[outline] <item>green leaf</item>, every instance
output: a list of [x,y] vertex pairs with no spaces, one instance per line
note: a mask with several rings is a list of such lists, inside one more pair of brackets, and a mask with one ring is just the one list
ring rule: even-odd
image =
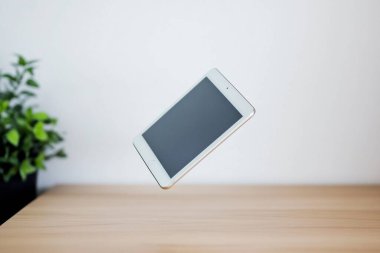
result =
[[17,104],[12,108],[14,112],[17,112],[17,114],[21,114],[23,110],[23,105],[21,104]]
[[4,111],[8,108],[9,104],[9,101],[5,101],[7,100],[3,101],[0,101],[0,113]]
[[20,136],[17,130],[15,129],[13,129],[11,130],[6,133],[6,137],[9,142],[13,145],[17,147],[19,143]]
[[9,181],[13,176],[17,174],[17,169],[18,168],[14,167],[12,168],[5,174],[3,178],[5,182],[9,182]]
[[34,135],[38,140],[42,141],[46,141],[48,138],[48,136],[44,129],[44,124],[40,121],[41,122],[37,122],[34,127],[33,130]]
[[33,111],[31,107],[30,107],[26,110],[25,115],[26,119],[29,123],[32,119],[33,115]]
[[0,163],[9,165],[10,164],[15,166],[17,165],[19,161],[18,161],[17,157],[0,157]]
[[45,124],[49,124],[56,125],[58,121],[56,118],[50,118],[44,121]]
[[27,175],[34,173],[36,170],[36,168],[31,165],[29,159],[25,159],[22,163],[20,169],[20,175],[22,179],[23,180],[25,181],[27,177]]
[[3,125],[6,125],[11,124],[12,120],[9,116],[7,116],[2,119],[3,123]]
[[19,126],[23,127],[27,127],[28,125],[28,124],[25,119],[20,117],[21,118],[17,118],[16,121]]
[[45,157],[43,152],[41,152],[35,159],[34,161],[35,165],[38,169],[44,169],[45,167],[44,165]]
[[48,160],[54,157],[64,158],[68,156],[67,155],[63,149],[59,149],[59,150],[52,154],[46,156],[46,160]]
[[14,76],[10,74],[6,73],[6,74],[1,75],[7,79],[12,82],[16,82],[17,80],[16,76]]
[[29,135],[25,137],[22,143],[22,147],[25,153],[29,154],[30,150],[33,146],[33,142],[32,137],[33,136]]
[[39,87],[39,85],[36,81],[32,79],[28,79],[26,82],[26,84],[32,87],[37,88]]
[[24,70],[29,73],[31,75],[35,74],[34,73],[34,68],[33,67],[29,67]]
[[19,164],[19,161],[17,157],[12,157],[8,158],[8,163],[9,163],[15,166]]
[[4,100],[8,100],[9,101],[16,97],[17,97],[14,92],[10,91],[6,91],[4,92],[0,92],[0,99]]
[[52,130],[48,131],[47,132],[50,142],[51,140],[51,143],[58,143],[62,141],[63,141],[63,137],[58,133],[54,131],[50,131]]
[[18,65],[23,66],[24,66],[28,63],[27,62],[23,56],[19,55],[18,56]]
[[63,149],[59,149],[61,150],[58,150],[58,152],[56,152],[55,156],[58,157],[63,158],[67,157],[67,155]]
[[40,121],[43,121],[49,118],[49,117],[46,113],[42,112],[37,112],[39,113],[35,113],[32,115],[32,119]]
[[30,97],[36,96],[35,95],[35,93],[29,91],[23,90],[25,91],[22,91],[18,94],[23,95]]
[[31,60],[27,62],[27,65],[31,65],[39,61],[40,60]]

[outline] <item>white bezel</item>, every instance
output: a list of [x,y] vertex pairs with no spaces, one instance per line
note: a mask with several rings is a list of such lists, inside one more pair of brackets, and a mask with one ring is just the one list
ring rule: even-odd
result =
[[[204,76],[179,99],[163,113],[139,135],[135,137],[133,144],[136,149],[158,183],[162,189],[169,189],[174,184],[220,144],[234,132],[250,118],[254,115],[255,109],[223,75],[215,68],[212,69]],[[242,115],[242,118],[240,119],[204,150],[172,178],[167,173],[143,137],[143,133],[148,129],[178,102],[192,89],[202,81],[206,76]]]

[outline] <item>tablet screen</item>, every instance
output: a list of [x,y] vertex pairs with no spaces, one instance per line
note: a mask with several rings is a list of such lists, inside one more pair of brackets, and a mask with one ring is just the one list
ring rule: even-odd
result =
[[175,175],[204,150],[235,123],[242,117],[238,110],[233,106],[210,80],[206,77],[188,93],[164,115],[151,126],[148,130],[143,133],[144,138],[168,174],[171,178]]

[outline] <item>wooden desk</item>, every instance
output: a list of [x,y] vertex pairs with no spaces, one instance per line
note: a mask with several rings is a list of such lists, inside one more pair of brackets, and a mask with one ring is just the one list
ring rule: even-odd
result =
[[243,252],[330,252],[380,252],[380,186],[292,187],[280,186],[179,186],[169,190],[162,190],[155,186],[58,186],[45,193],[0,227],[0,253],[25,252],[71,252],[104,252],[108,253],[117,252]]

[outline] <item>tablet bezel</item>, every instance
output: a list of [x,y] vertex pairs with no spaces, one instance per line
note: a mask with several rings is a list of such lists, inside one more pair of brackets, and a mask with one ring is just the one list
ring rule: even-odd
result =
[[[196,165],[226,139],[250,118],[254,115],[255,109],[231,83],[215,68],[212,69],[205,75],[181,97],[147,127],[142,133],[135,137],[133,144],[134,146],[161,188],[166,189],[170,188],[173,185]],[[170,178],[170,177],[151,149],[149,145],[145,140],[142,134],[154,124],[176,104],[189,92],[206,77],[207,77],[240,113],[242,117],[219,137],[175,175],[174,177]]]

